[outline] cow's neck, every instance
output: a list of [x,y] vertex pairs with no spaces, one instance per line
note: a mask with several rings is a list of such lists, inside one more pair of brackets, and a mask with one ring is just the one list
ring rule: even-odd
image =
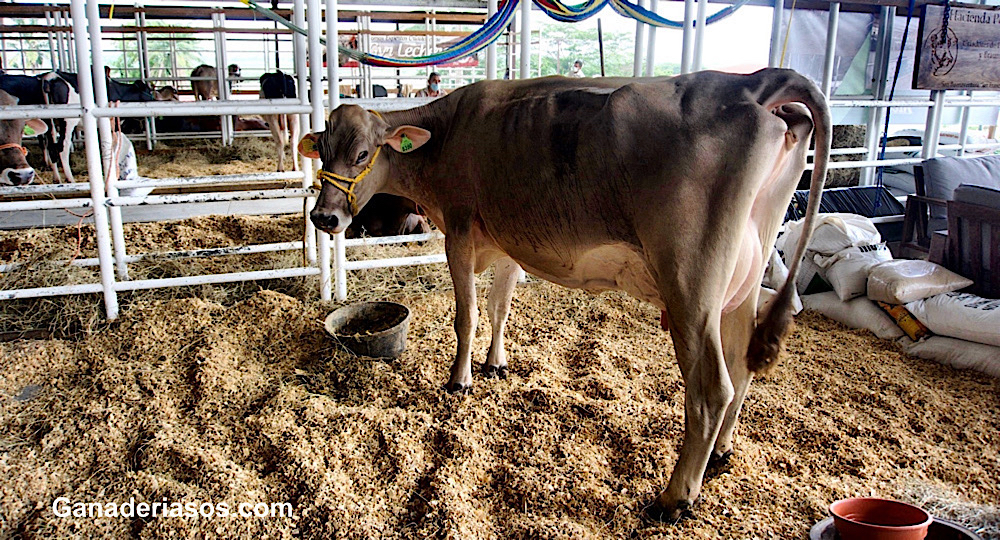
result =
[[392,129],[404,125],[413,125],[431,131],[432,137],[425,147],[419,149],[410,154],[400,154],[394,151],[387,152],[387,162],[390,168],[385,183],[380,191],[407,197],[425,206],[434,204],[433,194],[426,188],[432,183],[436,161],[434,156],[438,155],[441,143],[447,133],[451,116],[449,100],[438,100],[425,106],[407,110],[386,113],[382,116]]

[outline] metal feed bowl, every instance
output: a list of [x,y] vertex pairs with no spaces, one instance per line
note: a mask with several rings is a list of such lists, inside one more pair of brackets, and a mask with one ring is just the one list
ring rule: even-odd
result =
[[406,350],[406,337],[411,316],[410,311],[405,305],[391,302],[364,302],[343,307],[334,311],[325,319],[324,329],[355,355],[379,358],[396,358]]

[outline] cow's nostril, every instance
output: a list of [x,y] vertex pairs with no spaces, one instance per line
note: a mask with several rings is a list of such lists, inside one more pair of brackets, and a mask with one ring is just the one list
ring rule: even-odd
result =
[[314,212],[310,215],[315,226],[323,230],[331,230],[335,229],[339,223],[338,217],[334,214],[331,214]]

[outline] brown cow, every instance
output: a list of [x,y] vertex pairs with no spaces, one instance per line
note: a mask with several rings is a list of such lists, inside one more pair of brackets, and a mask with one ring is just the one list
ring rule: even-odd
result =
[[[467,86],[420,108],[378,115],[347,104],[331,112],[326,131],[305,136],[299,151],[322,160],[322,189],[310,217],[318,228],[333,233],[342,231],[376,191],[416,200],[446,236],[445,249],[455,290],[458,349],[446,389],[465,392],[472,384],[471,349],[477,318],[475,275],[496,262],[495,280],[487,300],[493,333],[484,371],[495,374],[506,368],[503,334],[519,265],[533,274],[564,286],[594,290],[621,289],[660,308],[670,331],[685,384],[685,438],[669,484],[646,513],[656,519],[677,519],[697,499],[708,459],[726,459],[731,452],[738,414],[754,373],[775,362],[790,324],[794,279],[818,209],[830,146],[830,115],[823,95],[811,81],[789,70],[768,69],[749,75],[702,72],[659,79],[575,79],[560,77],[515,81],[486,81]],[[756,316],[762,273],[804,164],[814,122],[817,153],[805,226],[785,285],[758,322]]]
[[346,237],[351,238],[365,236],[387,236],[428,233],[431,229],[425,218],[412,200],[388,194],[375,194],[353,219],[346,231]]
[[179,101],[179,97],[177,91],[173,86],[168,85],[153,89],[154,99],[157,101]]
[[[216,67],[203,64],[196,67],[191,74],[191,78],[203,78],[210,77],[212,80],[195,80],[191,81],[192,87],[196,100],[211,100],[213,97],[218,99],[219,93]],[[235,64],[230,64],[227,69],[228,77],[239,77],[241,73],[239,66]],[[231,81],[228,86],[231,88]]]
[[[22,145],[22,139],[25,125],[29,125],[34,130],[36,135],[42,135],[47,129],[47,125],[39,119],[26,120],[9,119],[0,121],[0,172],[0,185],[25,185],[30,183],[34,180],[36,173],[26,160],[27,151]],[[0,89],[0,107],[10,107],[18,104],[18,98]]]

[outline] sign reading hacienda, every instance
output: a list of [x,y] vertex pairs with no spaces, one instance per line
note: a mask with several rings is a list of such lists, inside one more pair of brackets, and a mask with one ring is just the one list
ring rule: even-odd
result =
[[960,4],[953,4],[949,7],[934,5],[926,5],[920,22],[917,64],[914,73],[914,88],[936,90],[963,89],[967,90],[984,89],[1000,89],[1000,7]]

